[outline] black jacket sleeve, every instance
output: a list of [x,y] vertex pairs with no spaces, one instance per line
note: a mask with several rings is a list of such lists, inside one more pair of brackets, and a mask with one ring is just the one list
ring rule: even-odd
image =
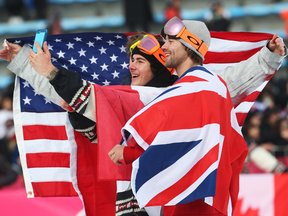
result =
[[97,139],[97,132],[96,123],[82,115],[81,115],[76,112],[68,112],[70,122],[73,127],[76,131],[80,133],[91,141],[91,142]]

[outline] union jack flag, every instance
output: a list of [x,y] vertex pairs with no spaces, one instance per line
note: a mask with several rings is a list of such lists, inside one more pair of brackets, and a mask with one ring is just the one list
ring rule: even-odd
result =
[[235,111],[229,94],[224,82],[213,73],[203,67],[197,66],[184,74],[177,82],[131,118],[121,131],[128,143],[132,136],[145,151],[133,164],[132,178],[131,180],[132,188],[140,206],[159,206],[185,204],[199,199],[203,199],[218,210],[225,214],[231,215],[231,202],[235,206],[238,190],[237,180],[248,151],[235,115]]

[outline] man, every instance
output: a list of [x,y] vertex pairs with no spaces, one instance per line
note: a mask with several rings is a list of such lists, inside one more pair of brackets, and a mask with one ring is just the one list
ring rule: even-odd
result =
[[131,118],[122,129],[122,135],[127,145],[133,138],[145,151],[133,164],[132,177],[131,181],[133,191],[141,206],[172,205],[164,208],[164,215],[212,215],[216,216],[231,215],[236,203],[239,189],[239,176],[248,151],[239,126],[237,122],[232,102],[225,82],[214,73],[202,66],[204,58],[210,44],[210,34],[205,24],[199,21],[190,21],[173,18],[164,25],[164,34],[166,41],[162,48],[166,55],[165,63],[166,67],[175,68],[179,79],[163,93]]

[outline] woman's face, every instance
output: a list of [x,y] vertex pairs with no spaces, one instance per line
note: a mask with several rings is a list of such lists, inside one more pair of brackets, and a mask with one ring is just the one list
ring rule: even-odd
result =
[[248,130],[248,135],[251,139],[255,140],[259,139],[260,135],[260,131],[259,127],[255,125],[251,125]]
[[154,76],[153,72],[151,70],[151,65],[149,61],[147,60],[142,56],[138,54],[134,54],[132,58],[130,58],[130,63],[129,67],[132,78],[131,86],[132,85],[139,86],[143,86],[147,84]]

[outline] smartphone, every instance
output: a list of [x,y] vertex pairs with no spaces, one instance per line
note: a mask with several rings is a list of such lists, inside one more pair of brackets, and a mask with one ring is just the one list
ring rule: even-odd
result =
[[43,48],[43,44],[45,40],[46,42],[48,31],[47,29],[40,29],[36,31],[35,40],[34,39],[33,50],[36,54],[37,52],[37,50],[35,44],[36,40],[40,45],[42,49]]

